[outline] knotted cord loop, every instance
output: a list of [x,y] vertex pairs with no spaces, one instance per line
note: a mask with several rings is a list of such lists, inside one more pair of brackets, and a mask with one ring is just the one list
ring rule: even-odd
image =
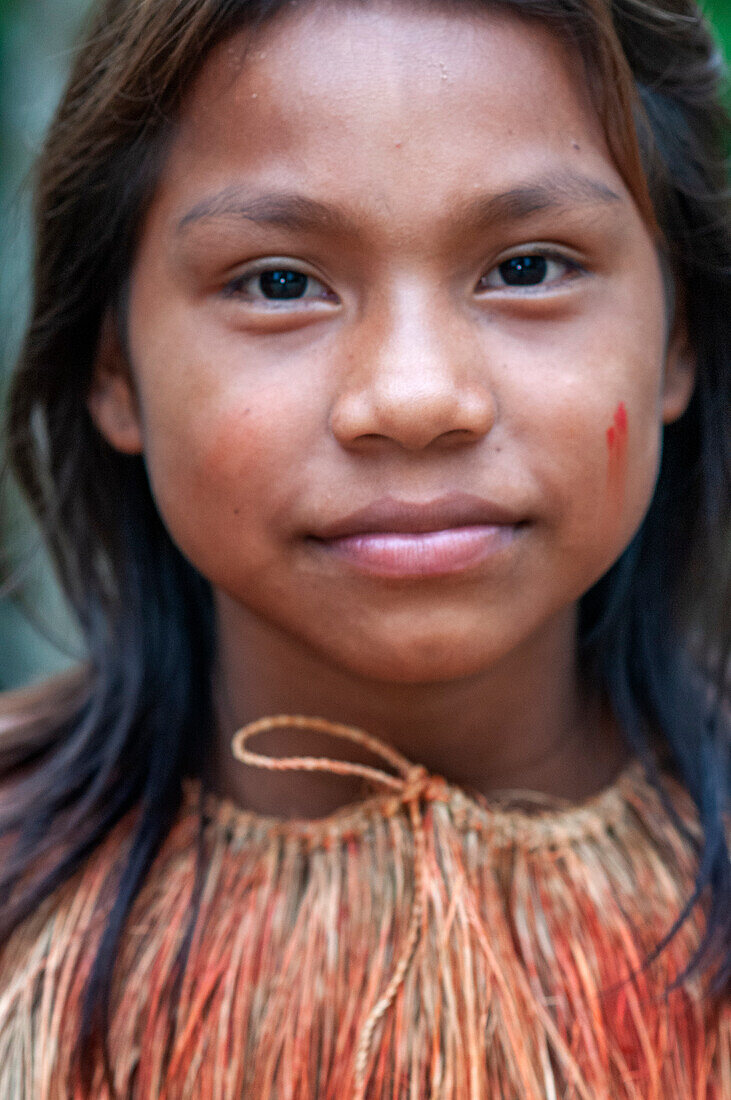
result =
[[444,778],[429,772],[423,765],[414,765],[405,779],[399,794],[399,801],[405,804],[416,801],[448,801],[448,796],[447,784]]
[[[265,717],[252,722],[236,732],[232,739],[231,746],[234,757],[244,763],[272,770],[328,771],[340,775],[359,775],[396,793],[398,801],[408,806],[414,834],[414,894],[406,943],[386,988],[371,1010],[363,1026],[356,1050],[353,1100],[363,1100],[367,1083],[367,1063],[374,1029],[391,1004],[406,974],[418,941],[421,922],[426,906],[425,837],[420,809],[421,800],[447,800],[447,784],[443,777],[431,774],[423,765],[414,764],[391,746],[358,728],[321,718],[298,715],[279,715]],[[401,775],[393,776],[380,769],[358,763],[322,757],[272,757],[252,752],[245,748],[246,741],[256,734],[276,728],[295,728],[315,730],[362,744],[392,765]]]

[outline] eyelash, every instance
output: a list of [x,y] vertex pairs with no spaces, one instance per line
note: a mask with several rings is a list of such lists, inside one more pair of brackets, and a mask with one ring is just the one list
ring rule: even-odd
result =
[[[266,308],[280,308],[288,302],[294,302],[332,300],[335,296],[320,280],[308,273],[287,265],[286,261],[280,265],[269,262],[265,265],[249,269],[234,278],[223,289],[224,296],[230,298],[242,298],[251,302],[266,303]],[[547,249],[514,253],[493,266],[478,280],[478,286],[491,275],[499,273],[510,264],[516,264],[520,261],[544,261],[546,268],[555,263],[565,269],[564,275],[546,282],[528,283],[521,285],[502,283],[487,285],[482,289],[506,291],[521,296],[539,293],[545,288],[553,289],[557,285],[585,273],[585,269],[575,260],[563,254]],[[325,293],[314,299],[295,295],[278,299],[265,297],[262,288],[262,298],[245,291],[246,285],[253,280],[261,280],[264,275],[277,275],[285,276],[294,275],[306,280],[305,290],[310,289],[310,283],[316,283]],[[280,280],[280,286],[286,286],[286,282]],[[519,264],[514,273],[520,274]]]

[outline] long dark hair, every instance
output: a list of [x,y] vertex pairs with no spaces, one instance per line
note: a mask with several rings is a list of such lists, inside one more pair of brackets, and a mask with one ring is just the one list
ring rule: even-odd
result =
[[[127,810],[139,805],[138,828],[88,984],[80,1038],[87,1071],[103,1035],[115,952],[128,912],[181,804],[181,777],[200,774],[213,723],[211,689],[214,641],[211,589],[174,546],[154,505],[142,459],[116,453],[94,428],[85,405],[103,323],[118,312],[142,215],[151,196],[186,88],[213,46],[239,29],[261,27],[292,6],[285,0],[103,0],[93,19],[39,161],[35,212],[34,306],[10,396],[7,438],[9,461],[41,525],[64,590],[81,626],[89,659],[81,672],[22,704],[0,744],[0,834],[16,842],[0,870],[0,943],[50,892],[71,876]],[[679,421],[666,429],[658,485],[642,527],[621,558],[580,603],[580,648],[586,671],[604,686],[630,745],[660,787],[660,758],[677,772],[698,807],[703,832],[696,891],[687,906],[708,901],[707,933],[691,967],[709,967],[720,990],[731,978],[731,871],[724,830],[729,784],[728,731],[728,661],[730,444],[728,435],[731,249],[724,153],[726,120],[718,97],[723,70],[718,50],[693,0],[469,0],[471,7],[501,8],[547,24],[576,44],[614,158],[646,219],[656,230],[699,368],[691,405]],[[177,961],[182,974],[197,913],[194,884],[190,924]]]

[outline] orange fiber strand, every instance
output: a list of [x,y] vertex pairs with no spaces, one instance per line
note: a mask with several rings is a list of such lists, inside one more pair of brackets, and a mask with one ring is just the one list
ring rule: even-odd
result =
[[[690,798],[669,775],[665,789],[688,833],[679,832],[637,761],[629,765],[610,788],[576,806],[518,791],[488,800],[431,774],[364,732],[318,719],[284,715],[262,720],[236,734],[231,748],[241,763],[268,769],[326,770],[360,776],[377,791],[319,821],[281,820],[252,813],[206,791],[203,795],[206,870],[189,957],[176,1004],[171,1003],[176,957],[187,928],[194,888],[201,780],[185,778],[180,812],[131,910],[116,959],[107,1040],[117,1100],[713,1100],[731,1098],[731,1006],[711,996],[703,976],[688,977],[670,993],[667,986],[682,973],[704,933],[704,898],[658,958],[643,968],[644,960],[672,925],[693,890],[701,831]],[[0,951],[0,1100],[82,1100],[75,1049],[85,985],[138,817],[132,810],[78,871],[17,928]],[[247,738],[275,726],[319,729],[379,753],[391,772],[349,761],[304,757],[274,759],[248,752]],[[94,1100],[114,1100],[100,1065],[94,1072]]]

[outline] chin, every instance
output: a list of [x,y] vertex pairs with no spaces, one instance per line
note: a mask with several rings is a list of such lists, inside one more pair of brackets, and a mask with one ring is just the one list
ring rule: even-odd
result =
[[403,638],[397,645],[374,641],[370,645],[362,640],[358,647],[346,652],[328,650],[326,656],[333,663],[362,678],[393,684],[428,684],[463,679],[484,671],[501,655],[497,653],[478,652],[467,642],[447,641],[442,637],[433,641],[422,637],[418,639]]

